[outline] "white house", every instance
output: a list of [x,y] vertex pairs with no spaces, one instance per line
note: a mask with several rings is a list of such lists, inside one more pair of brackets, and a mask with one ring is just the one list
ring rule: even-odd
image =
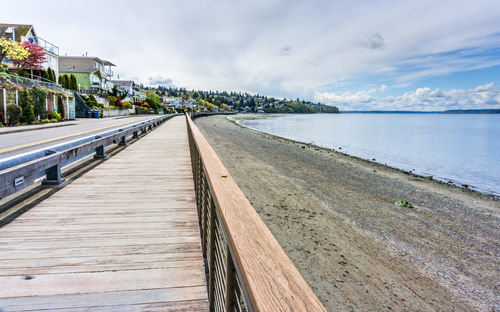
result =
[[34,25],[16,24],[0,24],[0,37],[7,39],[12,39],[13,41],[22,43],[25,42],[35,43],[44,49],[46,53],[46,61],[41,65],[46,71],[49,67],[54,70],[57,78],[59,72],[59,48],[53,44],[38,36],[37,35],[33,26]]

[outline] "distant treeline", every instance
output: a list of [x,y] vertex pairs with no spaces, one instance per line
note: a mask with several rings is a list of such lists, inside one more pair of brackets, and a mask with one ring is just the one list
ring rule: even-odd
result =
[[500,109],[468,109],[466,110],[447,110],[442,113],[453,114],[500,114]]
[[181,97],[185,99],[193,99],[201,106],[213,107],[215,106],[224,109],[228,107],[241,111],[275,113],[338,113],[339,111],[337,107],[301,100],[298,97],[296,100],[280,99],[259,95],[238,92],[216,91],[188,90],[184,88],[175,88],[159,86],[157,90],[166,95],[173,97]]

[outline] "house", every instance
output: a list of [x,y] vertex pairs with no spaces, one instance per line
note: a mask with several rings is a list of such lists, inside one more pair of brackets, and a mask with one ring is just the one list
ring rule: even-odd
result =
[[0,24],[0,37],[22,43],[25,42],[35,43],[44,49],[46,56],[46,61],[41,65],[46,71],[49,67],[54,70],[57,76],[59,72],[59,48],[53,44],[38,36],[35,31],[33,25],[21,24]]
[[118,90],[124,92],[128,92],[128,96],[124,99],[133,102],[138,101],[144,99],[145,97],[142,92],[136,90],[135,88],[136,84],[131,80],[112,80],[111,83],[115,86],[116,86]]
[[117,66],[110,62],[97,57],[85,56],[61,56],[59,59],[59,76],[65,74],[69,75],[73,74],[76,78],[79,90],[82,91],[91,91],[110,90],[113,86],[111,79],[114,74],[110,67]]

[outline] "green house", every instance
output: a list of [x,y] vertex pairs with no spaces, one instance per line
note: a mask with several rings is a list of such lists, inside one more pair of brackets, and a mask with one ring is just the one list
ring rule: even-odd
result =
[[59,76],[66,74],[69,75],[73,74],[76,78],[79,91],[93,91],[108,90],[112,88],[111,80],[114,74],[110,67],[117,66],[108,61],[102,60],[96,57],[82,56],[60,56],[59,61]]

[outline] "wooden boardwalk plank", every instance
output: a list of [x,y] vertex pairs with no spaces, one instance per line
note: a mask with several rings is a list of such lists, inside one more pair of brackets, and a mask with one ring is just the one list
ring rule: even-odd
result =
[[0,229],[0,310],[11,311],[49,310],[62,311],[136,311],[140,310],[161,311],[201,311],[208,310],[205,276],[200,241],[185,119],[177,116],[125,150],[84,175],[9,224]]

